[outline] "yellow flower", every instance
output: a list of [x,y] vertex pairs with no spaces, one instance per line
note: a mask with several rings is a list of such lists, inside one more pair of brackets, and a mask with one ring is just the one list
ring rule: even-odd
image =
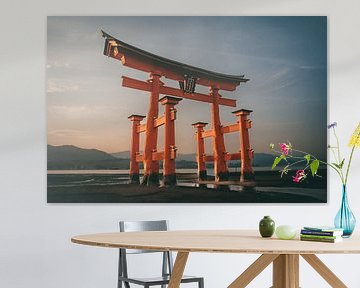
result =
[[352,135],[351,140],[350,138],[349,146],[354,147],[352,146],[360,147],[360,123],[359,123],[356,129]]

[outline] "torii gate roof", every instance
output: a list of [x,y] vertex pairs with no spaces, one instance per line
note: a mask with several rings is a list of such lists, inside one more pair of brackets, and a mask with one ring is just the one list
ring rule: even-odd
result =
[[179,62],[156,55],[121,41],[101,30],[102,35],[105,39],[104,55],[120,60],[123,65],[146,72],[158,74],[170,79],[178,81],[182,81],[187,77],[193,77],[197,78],[197,84],[229,91],[234,91],[238,85],[243,82],[247,82],[250,79],[246,79],[244,75],[231,75],[214,72]]

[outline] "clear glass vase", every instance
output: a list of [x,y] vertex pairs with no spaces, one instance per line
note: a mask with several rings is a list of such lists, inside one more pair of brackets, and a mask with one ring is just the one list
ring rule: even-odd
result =
[[347,189],[346,185],[343,185],[342,190],[342,197],[341,206],[335,218],[334,223],[334,224],[336,228],[341,228],[344,230],[343,233],[343,237],[350,237],[352,234],[354,230],[356,224],[356,220],[354,215],[351,210],[348,203],[347,190]]

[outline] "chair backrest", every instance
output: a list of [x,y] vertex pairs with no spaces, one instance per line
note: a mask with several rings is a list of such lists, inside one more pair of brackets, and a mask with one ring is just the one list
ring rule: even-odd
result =
[[[120,228],[120,232],[130,232],[151,231],[167,231],[169,226],[167,220],[158,220],[154,221],[121,221],[119,222]],[[141,250],[131,249],[130,249],[126,249],[126,254],[130,254],[151,253],[155,253],[160,251]]]
[[[141,250],[131,249],[120,249],[119,258],[119,276],[123,276],[128,277],[127,268],[127,259],[126,255],[129,254],[152,253],[159,253],[159,252],[163,253],[162,274],[164,276],[172,273],[173,261],[171,253],[168,251],[165,252],[159,251]],[[152,231],[167,231],[169,227],[167,220],[160,220],[156,221],[119,221],[120,228],[120,232],[129,232]],[[128,283],[128,287],[130,287]]]
[[158,220],[154,221],[121,221],[119,222],[120,226],[120,231],[122,232],[126,232],[147,231],[167,231],[168,229],[168,221],[166,220]]

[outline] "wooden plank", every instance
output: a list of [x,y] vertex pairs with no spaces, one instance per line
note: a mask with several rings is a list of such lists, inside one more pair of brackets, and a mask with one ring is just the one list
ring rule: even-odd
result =
[[146,131],[146,123],[142,124],[141,124],[137,126],[136,131],[137,133],[141,133]]
[[226,161],[235,160],[240,160],[241,158],[241,153],[227,153],[225,156]]
[[[190,93],[185,93],[180,89],[175,88],[166,86],[160,86],[159,91],[160,94],[169,95],[197,101],[209,103],[212,103],[212,98],[208,95],[200,93],[196,93],[188,94]],[[122,76],[122,86],[124,87],[151,92],[151,84],[147,82],[131,78],[126,76]],[[220,105],[232,107],[236,107],[236,100],[227,98],[222,98],[222,96],[219,100]]]
[[245,287],[255,278],[271,263],[280,255],[274,254],[263,254],[244,271],[241,275],[228,286],[228,288],[243,288]]
[[273,284],[272,288],[280,288],[285,287],[286,283],[284,275],[286,272],[286,255],[282,254],[283,255],[279,255],[273,262]]
[[124,87],[136,89],[150,92],[152,88],[150,83],[143,81],[139,80],[124,76],[122,76],[122,86]]
[[152,155],[152,160],[155,161],[163,160],[164,158],[164,152],[162,151],[158,152],[153,152]]
[[226,134],[227,133],[231,133],[239,131],[239,124],[237,123],[234,124],[226,126],[223,126],[221,130],[222,132],[222,133]]
[[214,137],[215,134],[213,130],[205,130],[207,131],[202,131],[201,133],[201,137],[203,138]]
[[281,254],[273,263],[273,284],[272,288],[299,288],[299,255],[293,254]]
[[214,160],[214,156],[210,155],[204,155],[203,158],[203,162],[213,162]]
[[288,261],[289,280],[289,287],[292,288],[299,288],[299,255],[293,254],[289,255],[287,255]]
[[178,252],[176,258],[173,269],[168,287],[169,288],[178,288],[180,287],[181,279],[182,279],[186,264],[189,254],[188,252]]
[[334,288],[347,288],[347,287],[330,269],[315,255],[308,254],[308,255],[304,254],[300,255],[307,261],[330,286]]
[[[185,93],[180,89],[175,88],[166,86],[162,86],[161,88],[160,86],[160,93],[163,94],[170,95],[187,99],[192,100],[209,103],[213,102],[211,97],[209,95],[200,93]],[[220,98],[219,101],[219,105],[227,106],[232,107],[236,107],[236,100],[231,99],[227,98]]]
[[159,127],[165,124],[165,116],[163,115],[159,117],[154,120],[154,127]]
[[136,162],[142,162],[143,160],[143,155],[141,154],[137,154],[136,157]]

